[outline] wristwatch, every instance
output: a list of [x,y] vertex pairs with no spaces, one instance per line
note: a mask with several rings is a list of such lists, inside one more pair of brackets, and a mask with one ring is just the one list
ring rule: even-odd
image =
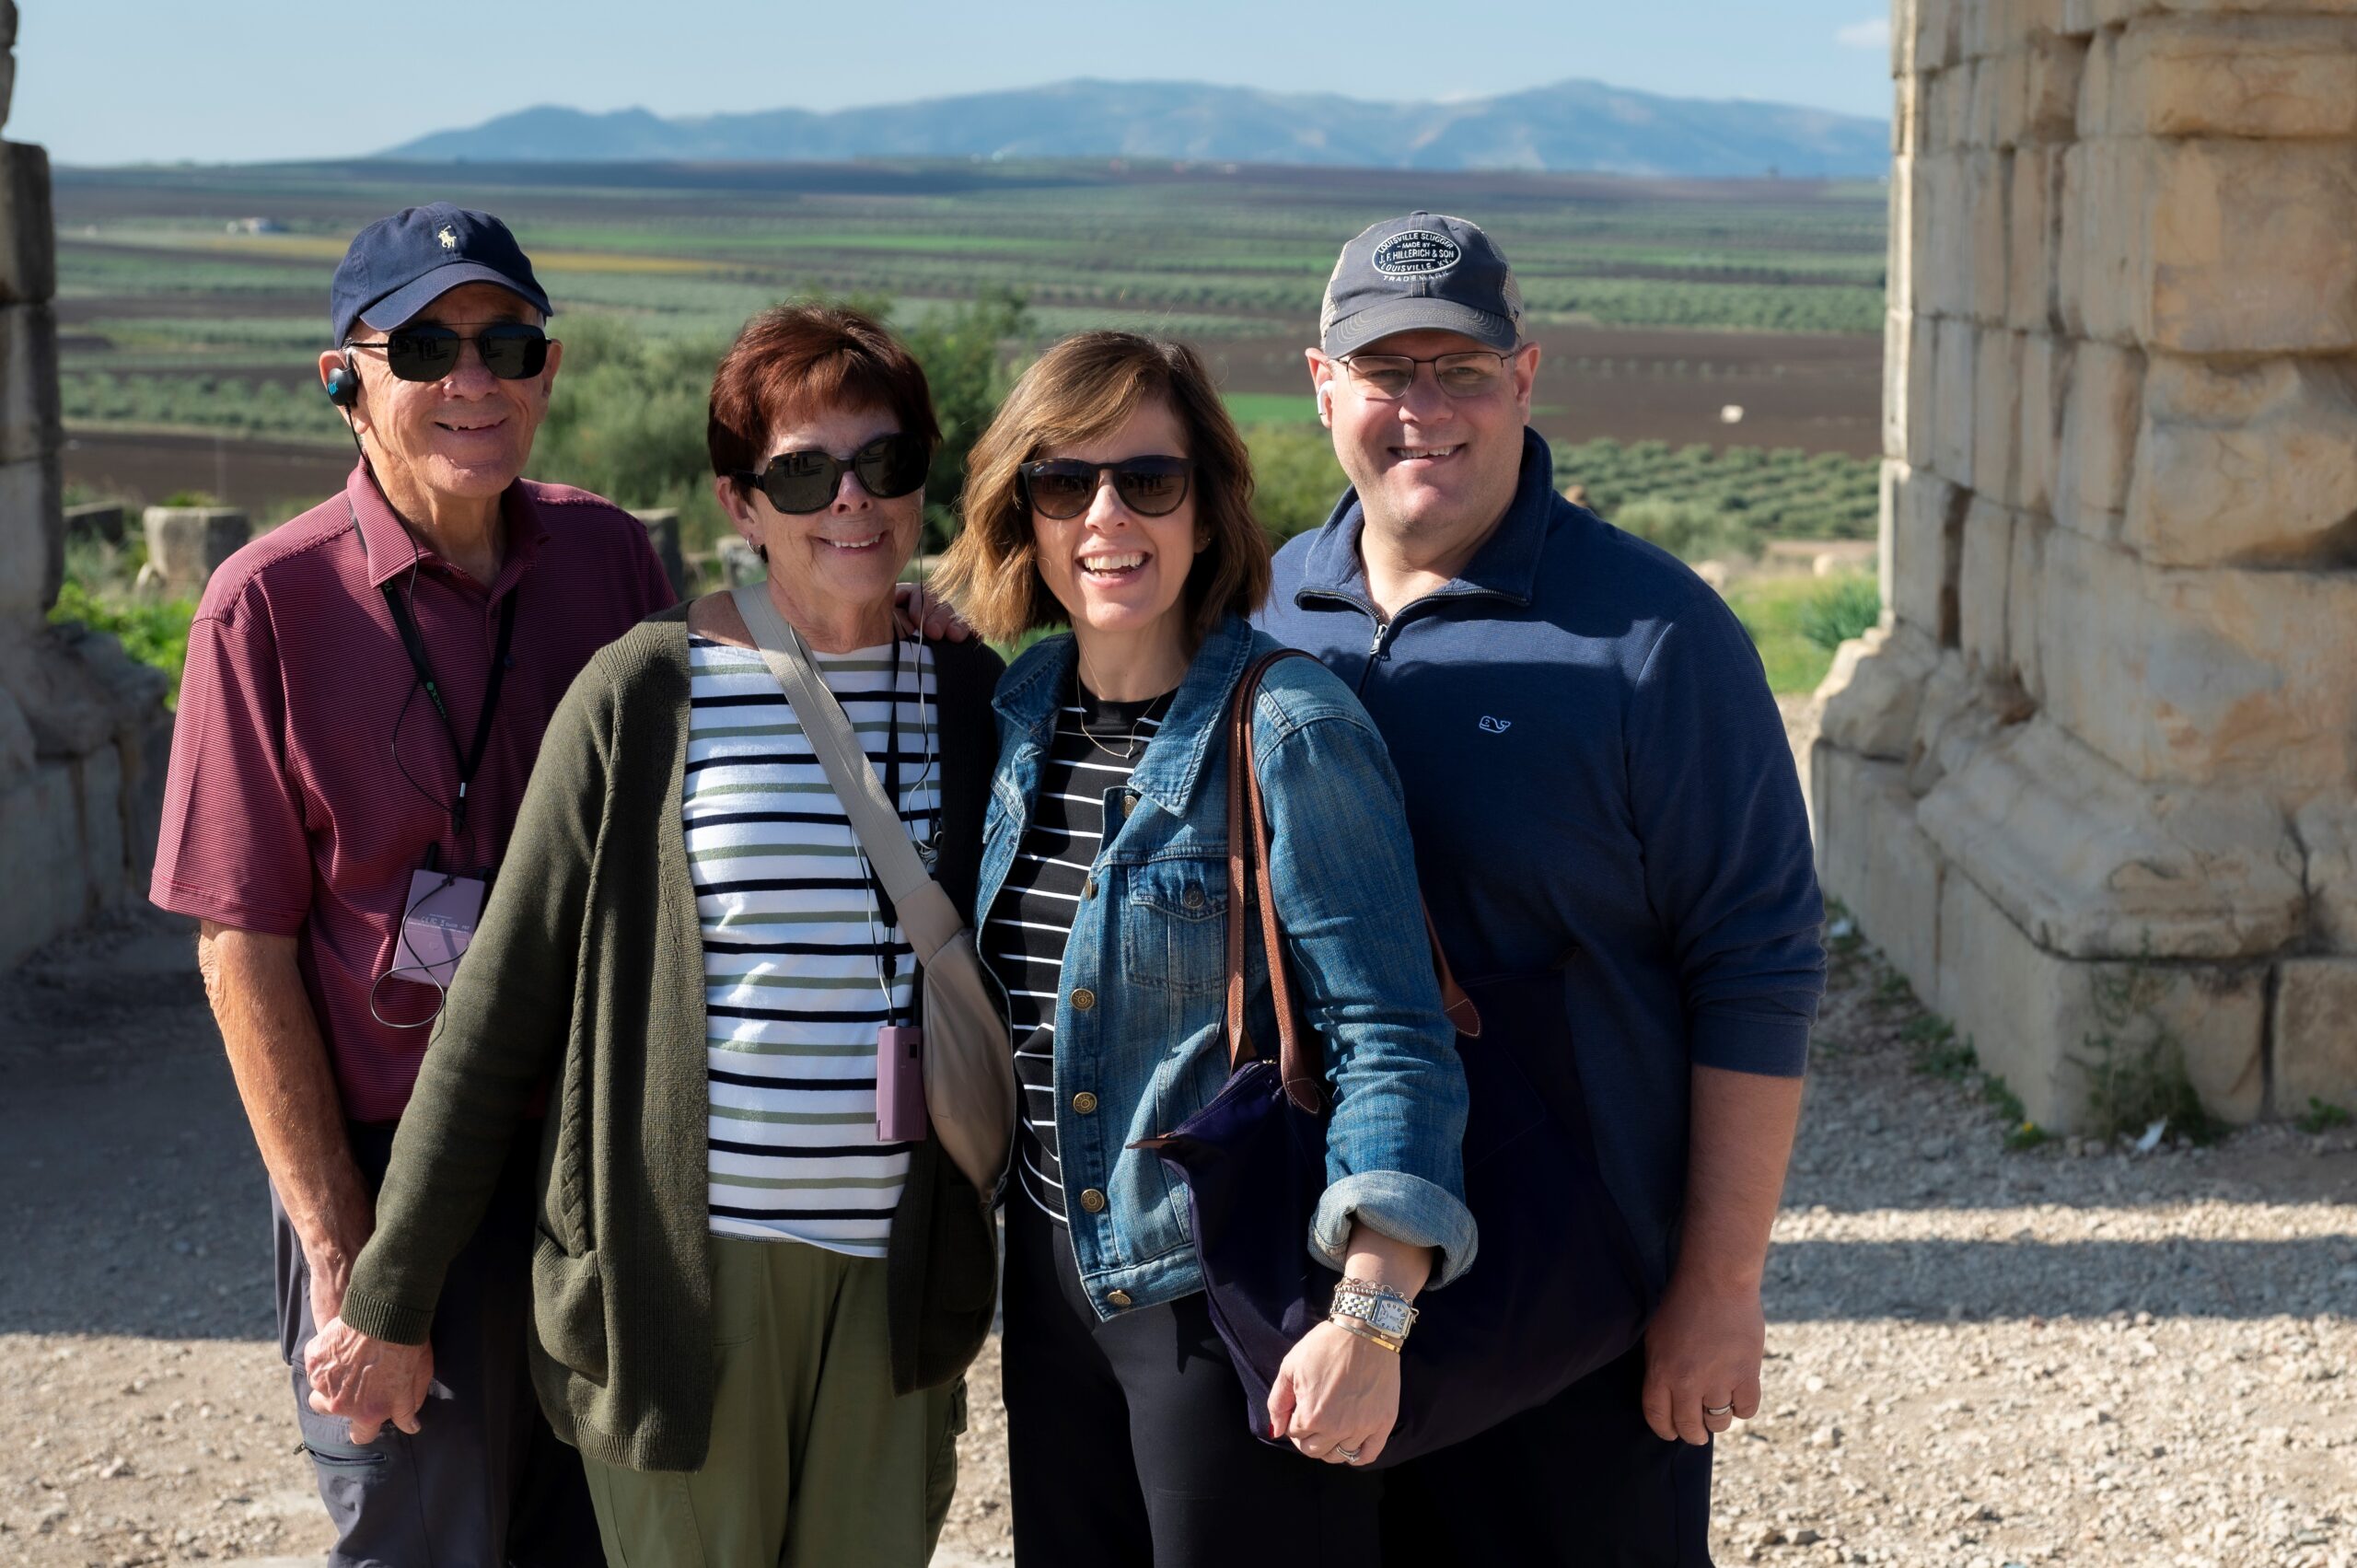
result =
[[1339,1326],[1396,1352],[1399,1350],[1420,1314],[1401,1293],[1374,1282],[1345,1278],[1333,1290],[1329,1318]]

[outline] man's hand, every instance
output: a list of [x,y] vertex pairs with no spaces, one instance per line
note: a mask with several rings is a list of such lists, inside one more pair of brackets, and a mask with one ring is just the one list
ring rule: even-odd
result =
[[1641,1404],[1648,1424],[1660,1438],[1701,1445],[1736,1418],[1748,1420],[1757,1412],[1766,1331],[1760,1293],[1768,1247],[1801,1105],[1803,1081],[1699,1066],[1692,1069],[1689,1176],[1678,1260],[1645,1339],[1647,1368]]
[[900,583],[896,589],[896,621],[902,634],[920,635],[930,640],[965,641],[974,636],[971,628],[960,619],[947,602],[933,595],[923,583]]
[[306,1350],[306,1370],[311,1388],[308,1403],[314,1412],[348,1417],[353,1444],[364,1446],[375,1441],[387,1423],[412,1435],[420,1431],[417,1416],[432,1382],[431,1345],[400,1345],[368,1337],[335,1318],[325,1322]]
[[1758,1283],[1712,1283],[1681,1270],[1672,1281],[1645,1334],[1646,1371],[1641,1404],[1648,1424],[1659,1437],[1701,1446],[1738,1418],[1749,1421],[1759,1409],[1765,1340],[1764,1314]]
[[338,1317],[353,1263],[373,1232],[374,1204],[353,1158],[333,1074],[300,971],[296,938],[239,931],[207,922],[200,926],[198,967],[223,1037],[231,1067],[269,1177],[306,1257],[315,1326]]
[[363,1204],[347,1204],[344,1211],[301,1237],[308,1279],[313,1324],[321,1326],[340,1318],[341,1307],[354,1262],[373,1232],[373,1212]]

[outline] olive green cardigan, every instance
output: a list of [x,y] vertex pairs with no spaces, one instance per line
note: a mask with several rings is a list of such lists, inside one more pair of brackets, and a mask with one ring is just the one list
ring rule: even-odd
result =
[[[400,1127],[377,1203],[376,1234],[355,1264],[342,1315],[356,1330],[393,1342],[424,1342],[447,1266],[480,1224],[512,1139],[544,1082],[551,1096],[541,1138],[529,1356],[535,1388],[556,1432],[589,1456],[633,1469],[695,1469],[706,1453],[714,1389],[707,1185],[706,1019],[701,930],[680,822],[691,680],[684,606],[652,618],[595,655],[552,716],[481,926],[456,976]],[[900,1393],[948,1381],[966,1368],[990,1330],[995,1285],[994,1241],[986,1203],[929,1138],[914,1149],[888,1248],[888,1308],[894,1387]],[[980,644],[935,644],[942,761],[941,885],[970,911],[996,742],[989,703],[1001,661]]]

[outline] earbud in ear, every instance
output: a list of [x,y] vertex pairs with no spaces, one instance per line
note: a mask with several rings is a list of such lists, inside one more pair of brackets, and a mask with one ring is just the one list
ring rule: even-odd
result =
[[343,366],[330,371],[324,384],[325,392],[331,403],[341,409],[349,410],[356,404],[361,389],[360,379],[347,352]]

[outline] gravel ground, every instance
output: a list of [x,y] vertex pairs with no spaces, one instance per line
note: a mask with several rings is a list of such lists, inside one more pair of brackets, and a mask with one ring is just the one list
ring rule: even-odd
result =
[[[1901,1031],[1916,1013],[1867,951],[1839,961],[1770,1279],[1771,1354],[1763,1414],[1722,1443],[1713,1549],[1722,1562],[2353,1567],[2357,1547],[2357,1137],[2271,1127],[2207,1148],[2006,1150],[1997,1115],[1958,1084],[1920,1072]],[[0,1562],[51,1568],[251,1560],[315,1564],[326,1537],[271,1342],[267,1210],[260,1175],[193,973],[187,933],[144,914],[50,950],[0,987]],[[975,1369],[964,1481],[938,1562],[963,1565],[1007,1559],[1004,1439],[993,1355]]]

